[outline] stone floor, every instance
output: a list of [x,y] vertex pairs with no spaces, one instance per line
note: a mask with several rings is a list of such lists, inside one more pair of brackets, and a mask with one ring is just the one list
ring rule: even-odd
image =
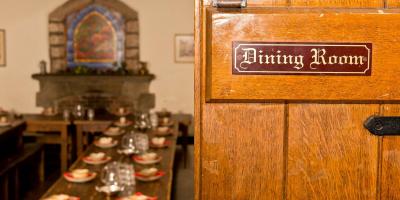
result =
[[[187,157],[187,162],[185,167],[183,156],[183,152],[179,145],[176,152],[174,168],[174,179],[171,200],[194,200],[194,173],[193,168],[194,164],[193,161],[194,155],[193,157],[194,150],[193,146],[188,146]],[[59,178],[60,171],[56,170],[47,175],[47,179],[44,184],[40,185],[36,188],[34,188],[26,194],[24,200],[36,200],[40,198],[42,194],[44,194],[47,189]]]

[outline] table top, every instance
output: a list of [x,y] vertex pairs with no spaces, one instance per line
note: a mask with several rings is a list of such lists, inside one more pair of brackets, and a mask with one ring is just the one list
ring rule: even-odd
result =
[[[55,194],[65,194],[78,197],[81,199],[89,200],[108,199],[105,195],[95,191],[95,186],[101,186],[100,175],[101,171],[105,164],[101,165],[90,165],[83,162],[82,158],[94,152],[103,152],[112,157],[112,161],[118,161],[122,159],[127,159],[127,157],[122,155],[117,152],[119,145],[110,149],[102,149],[95,146],[91,145],[85,152],[70,168],[70,170],[82,168],[88,169],[97,173],[97,177],[93,181],[85,183],[71,183],[67,181],[61,176],[56,182],[42,197],[45,198]],[[154,166],[166,173],[162,178],[153,182],[142,182],[138,180],[136,182],[136,192],[140,192],[146,195],[158,197],[158,200],[170,200],[173,172],[173,166],[176,146],[177,132],[177,128],[173,129],[174,134],[165,138],[171,142],[167,149],[151,149],[152,152],[155,152],[162,157],[162,161]],[[143,165],[135,164],[135,169],[139,170],[144,167]],[[153,131],[152,133],[148,133],[150,139],[155,136]],[[128,127],[125,131],[130,131],[132,127]],[[120,141],[121,136],[115,138]]]
[[69,120],[65,120],[61,114],[59,114],[52,116],[48,116],[41,114],[23,114],[23,119],[26,120],[27,123],[50,123],[65,124],[69,124],[72,122]]

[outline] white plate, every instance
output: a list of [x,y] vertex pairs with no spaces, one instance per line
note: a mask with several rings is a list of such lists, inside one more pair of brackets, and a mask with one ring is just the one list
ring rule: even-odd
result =
[[142,197],[147,198],[144,200],[157,200],[157,197],[152,197],[141,194],[143,193],[138,192],[133,195],[128,197],[126,197],[117,198],[117,200],[130,200],[134,198],[134,197],[139,198],[137,197]]
[[135,178],[140,181],[147,182],[149,182],[157,180],[161,178],[165,175],[165,173],[161,171],[158,171],[156,175],[148,177],[140,176],[140,175],[138,176],[139,173],[137,173],[135,174]]
[[168,131],[164,132],[160,132],[157,130],[155,130],[154,135],[159,136],[169,136],[174,134],[173,130],[169,129]]
[[124,123],[122,123],[118,121],[114,122],[115,125],[119,127],[126,127],[131,125],[133,123],[131,121],[127,121]]
[[100,144],[97,140],[94,142],[95,146],[96,146],[100,148],[110,148],[115,147],[118,143],[119,142],[115,140],[114,139],[112,143],[108,144]]
[[58,195],[53,195],[48,197],[42,200],[57,200],[61,198],[61,196],[67,196],[68,199],[66,200],[80,200],[80,198],[67,195],[61,194],[56,194]]
[[117,131],[112,131],[106,130],[104,133],[104,135],[109,136],[119,136],[125,133],[124,132],[124,131],[121,130]]
[[141,160],[141,158],[140,160],[141,156],[133,156],[133,160],[137,163],[139,164],[146,165],[155,164],[161,161],[162,159],[162,157],[161,156],[157,156],[156,159],[152,160]]
[[159,126],[173,126],[174,125],[174,121],[170,121],[166,123],[163,122],[159,123]]
[[153,148],[166,148],[170,146],[171,145],[171,141],[169,140],[165,140],[163,144],[159,145],[161,144],[154,144],[151,140],[150,143],[150,147]]
[[92,159],[88,156],[84,157],[82,159],[85,163],[94,165],[98,165],[106,163],[110,161],[112,159],[110,158],[112,157],[108,156],[104,159],[98,160],[94,160]]
[[77,183],[82,183],[87,182],[92,180],[97,177],[95,176],[98,175],[94,172],[90,172],[90,175],[84,178],[74,178],[71,174],[70,172],[66,172],[65,174],[64,172],[64,177],[67,181]]

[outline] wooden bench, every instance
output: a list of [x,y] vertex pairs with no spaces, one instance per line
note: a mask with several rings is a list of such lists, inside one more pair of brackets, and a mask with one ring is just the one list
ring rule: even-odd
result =
[[[43,147],[41,144],[27,144],[18,152],[4,159],[0,160],[0,199],[4,200],[15,199],[20,199],[20,195],[25,191],[22,190],[31,186],[35,183],[44,181]],[[27,180],[31,177],[36,180]]]

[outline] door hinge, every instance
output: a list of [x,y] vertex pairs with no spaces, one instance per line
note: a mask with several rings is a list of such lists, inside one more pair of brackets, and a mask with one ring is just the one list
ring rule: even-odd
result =
[[222,8],[243,8],[247,7],[247,0],[213,0],[213,7]]
[[400,117],[396,116],[370,116],[364,123],[364,127],[368,130],[373,134],[378,136],[399,135],[400,135]]

